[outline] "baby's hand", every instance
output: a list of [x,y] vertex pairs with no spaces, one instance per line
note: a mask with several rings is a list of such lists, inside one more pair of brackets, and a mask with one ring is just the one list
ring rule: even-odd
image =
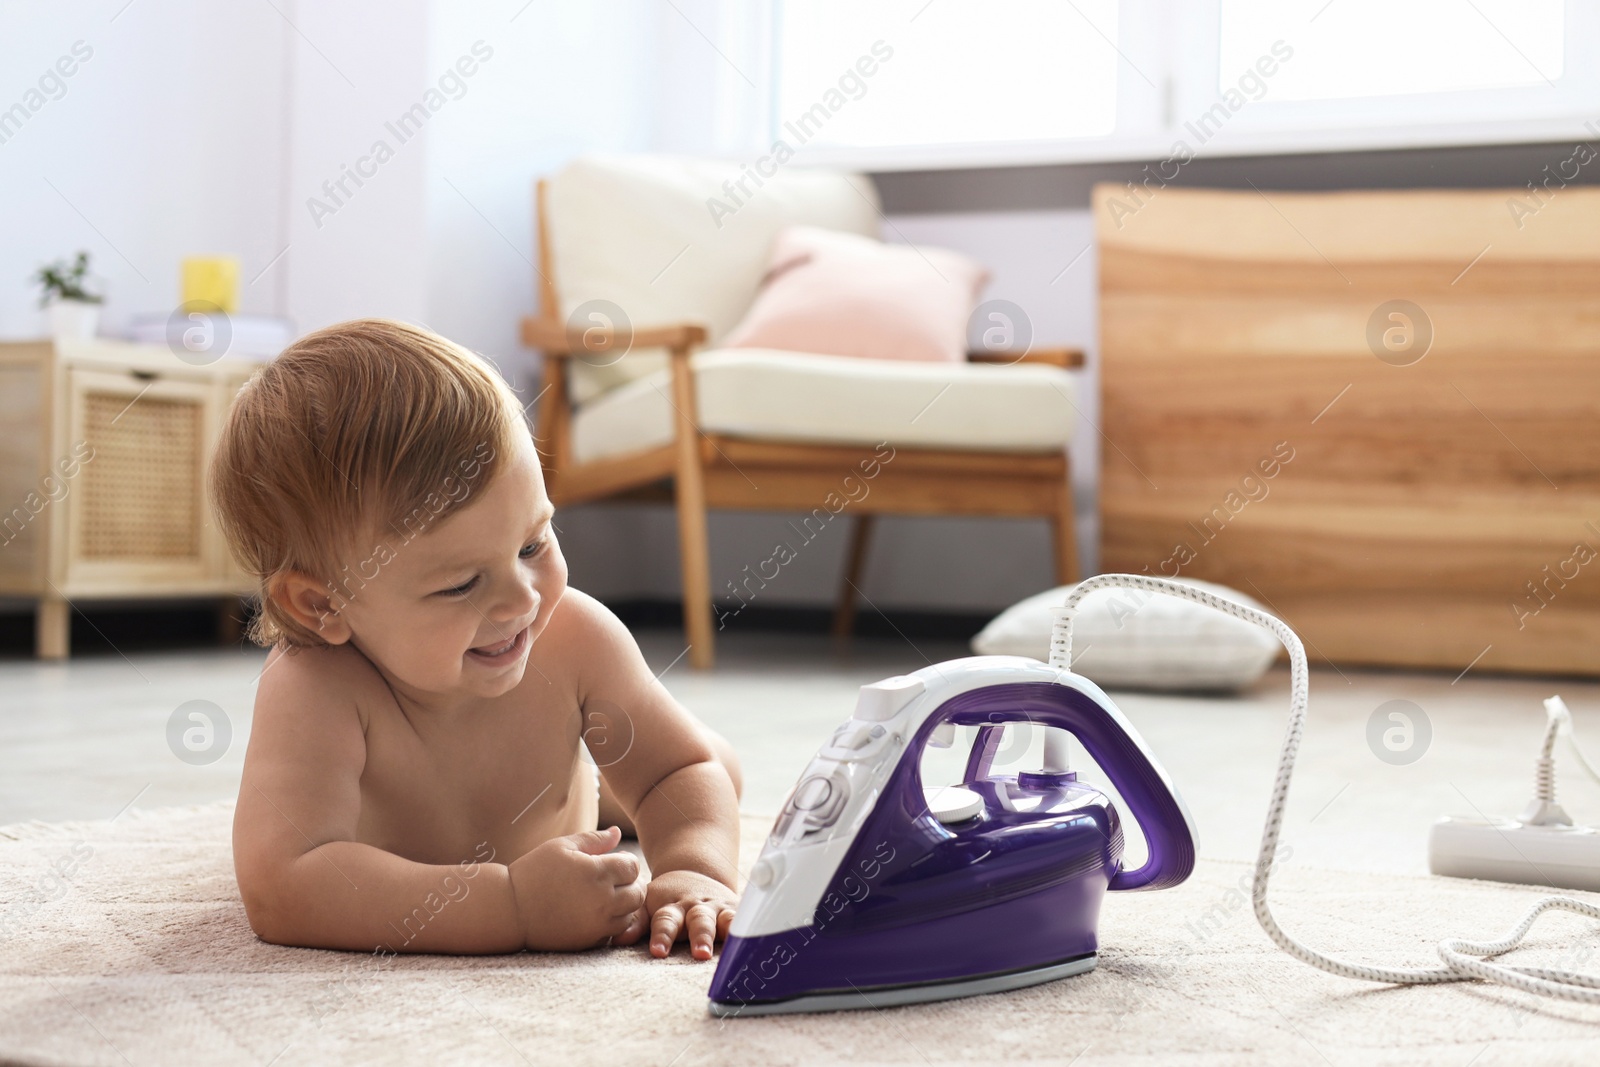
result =
[[645,912],[652,917],[650,952],[658,958],[667,957],[675,941],[688,939],[693,959],[708,960],[712,957],[714,941],[725,939],[734,914],[738,896],[732,889],[710,877],[694,871],[678,870],[666,872],[652,879],[645,894]]
[[509,864],[510,876],[526,938],[526,947],[534,950],[565,951],[589,948],[607,942],[632,943],[646,930],[645,892],[638,883],[639,861],[629,853],[612,853],[622,834],[615,825],[603,831],[586,831],[548,840]]

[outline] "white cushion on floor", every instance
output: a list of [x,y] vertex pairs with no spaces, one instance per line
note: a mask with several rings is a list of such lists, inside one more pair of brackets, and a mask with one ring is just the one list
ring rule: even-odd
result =
[[[546,208],[552,272],[563,322],[586,302],[602,300],[619,306],[633,326],[640,328],[694,321],[705,324],[713,345],[740,321],[753,301],[767,267],[775,235],[786,225],[810,225],[873,237],[879,233],[879,199],[869,177],[819,169],[785,168],[757,182],[737,162],[649,155],[593,156],[579,157],[548,179]],[[573,395],[581,402],[665,365],[660,351],[634,353],[627,362],[574,366]]]
[[[1044,451],[1065,447],[1071,436],[1076,416],[1073,378],[1067,371],[1049,365],[993,365],[918,363],[754,349],[701,351],[692,358],[696,378],[700,425],[707,431],[732,436],[811,443],[872,445],[886,440],[894,446],[1002,451]],[[578,409],[573,423],[573,451],[579,463],[670,443],[673,431],[670,372],[662,370],[613,389]]]
[[[1249,622],[1179,597],[1122,588],[1108,588],[1089,593],[1080,605],[1073,626],[1073,671],[1105,687],[1163,690],[1231,691],[1245,688],[1259,679],[1277,657],[1280,646],[1274,635]],[[1055,608],[1061,606],[1074,586],[1068,585],[1029,597],[997,616],[970,642],[974,651],[983,655],[1018,655],[1048,661]],[[1183,583],[1266,612],[1256,600],[1231,588],[1199,580],[1183,579]]]

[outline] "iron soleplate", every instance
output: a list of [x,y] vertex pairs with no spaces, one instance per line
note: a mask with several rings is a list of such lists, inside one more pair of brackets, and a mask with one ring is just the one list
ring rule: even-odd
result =
[[1035,968],[951,980],[802,995],[778,1001],[756,1002],[709,1002],[710,1014],[719,1018],[871,1009],[939,1001],[976,995],[1009,991],[1088,972],[1097,965],[1097,953],[1090,954]]

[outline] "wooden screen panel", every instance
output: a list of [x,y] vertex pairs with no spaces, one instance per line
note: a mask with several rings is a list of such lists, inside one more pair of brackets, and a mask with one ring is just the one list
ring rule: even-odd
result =
[[1162,189],[1137,201],[1123,186],[1096,189],[1103,397],[1102,568],[1223,581],[1270,604],[1300,632],[1311,656],[1339,663],[1600,673],[1600,190],[1563,189],[1530,215],[1531,198],[1514,190],[1304,194]]

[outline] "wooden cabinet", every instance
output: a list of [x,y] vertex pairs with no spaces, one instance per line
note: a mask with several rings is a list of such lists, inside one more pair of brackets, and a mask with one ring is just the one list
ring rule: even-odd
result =
[[259,364],[226,358],[204,367],[184,363],[166,348],[99,340],[85,343],[33,342],[0,344],[0,594],[33,598],[38,605],[37,650],[42,658],[66,657],[72,601],[146,597],[217,597],[231,604],[252,590],[252,581],[233,561],[212,520],[204,489],[205,472],[229,404]]
[[1335,664],[1484,670],[1600,676],[1600,449],[1600,189],[1573,187],[1542,199],[1536,221],[1506,209],[1526,198],[1525,190],[1428,190],[1295,193],[1168,188],[1137,202],[1121,187],[1101,186],[1095,195],[1099,255],[1102,405],[1103,463],[1100,488],[1103,568],[1223,582],[1264,602],[1299,632],[1312,656]]

